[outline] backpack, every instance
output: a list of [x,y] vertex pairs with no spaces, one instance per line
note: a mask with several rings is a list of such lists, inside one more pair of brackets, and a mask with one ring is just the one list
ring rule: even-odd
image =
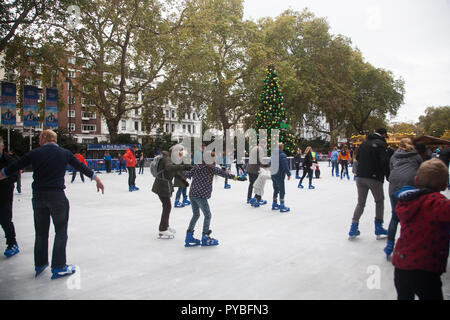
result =
[[159,174],[165,170],[160,170],[158,173],[158,168],[159,164],[163,157],[163,155],[157,155],[150,164],[150,170],[152,175],[156,178],[157,178]]

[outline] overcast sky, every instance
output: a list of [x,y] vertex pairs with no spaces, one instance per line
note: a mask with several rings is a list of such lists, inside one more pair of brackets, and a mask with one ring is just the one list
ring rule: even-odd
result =
[[245,18],[255,20],[264,17],[275,17],[288,8],[299,11],[306,7],[318,17],[325,17],[330,25],[332,34],[342,34],[352,39],[353,47],[358,47],[367,61],[376,67],[393,71],[395,78],[402,77],[405,81],[405,100],[397,115],[392,121],[417,122],[419,116],[424,114],[425,109],[429,106],[439,106],[450,105],[450,0],[312,0],[245,0],[244,5]]

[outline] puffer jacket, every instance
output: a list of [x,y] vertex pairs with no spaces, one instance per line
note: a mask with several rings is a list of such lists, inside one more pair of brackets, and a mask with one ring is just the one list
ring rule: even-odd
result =
[[369,178],[377,180],[383,183],[385,177],[388,173],[388,160],[387,145],[386,141],[383,136],[375,133],[374,134],[370,134],[366,140],[359,147],[356,159],[358,162],[357,172],[357,176],[361,178]]
[[166,151],[163,151],[163,157],[160,161],[157,170],[158,172],[163,171],[159,176],[155,178],[152,188],[152,192],[156,194],[161,197],[171,197],[174,190],[173,183],[172,181],[177,173],[181,170],[189,170],[192,166],[189,164],[174,164],[171,159],[170,153]]
[[398,194],[398,203],[395,210],[401,225],[401,229],[400,236],[395,246],[392,262],[395,267],[404,270],[423,270],[438,273],[442,273],[446,271],[447,260],[449,252],[450,230],[450,202],[445,196],[440,193],[425,189],[417,189],[410,187],[404,187]]
[[129,167],[135,167],[136,165],[136,158],[135,154],[131,149],[127,149],[127,150],[123,157],[126,161],[126,166]]
[[405,151],[398,149],[392,156],[390,160],[389,192],[389,195],[393,195],[403,187],[403,186],[407,185],[414,186],[414,178],[421,163],[422,163],[422,159],[419,154],[415,150],[411,151]]

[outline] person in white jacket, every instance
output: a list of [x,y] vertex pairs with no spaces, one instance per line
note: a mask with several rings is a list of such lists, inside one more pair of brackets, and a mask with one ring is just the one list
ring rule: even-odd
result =
[[264,192],[265,185],[267,180],[271,179],[270,166],[268,165],[262,165],[260,168],[258,176],[253,185],[253,190],[255,194],[255,199],[254,197],[251,201],[251,205],[254,207],[258,207],[261,205],[267,204],[267,201],[262,199]]

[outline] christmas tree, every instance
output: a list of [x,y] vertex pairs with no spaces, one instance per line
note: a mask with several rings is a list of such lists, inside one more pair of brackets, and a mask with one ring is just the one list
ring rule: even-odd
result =
[[260,96],[260,106],[255,118],[256,121],[255,128],[259,133],[259,129],[266,129],[267,131],[268,147],[270,152],[271,139],[277,139],[277,137],[272,137],[271,133],[272,129],[279,129],[279,142],[283,142],[287,155],[292,155],[295,151],[295,136],[290,131],[290,118],[286,114],[286,109],[284,105],[282,92],[277,74],[273,65],[269,65],[266,70],[267,76],[264,82],[264,89]]

